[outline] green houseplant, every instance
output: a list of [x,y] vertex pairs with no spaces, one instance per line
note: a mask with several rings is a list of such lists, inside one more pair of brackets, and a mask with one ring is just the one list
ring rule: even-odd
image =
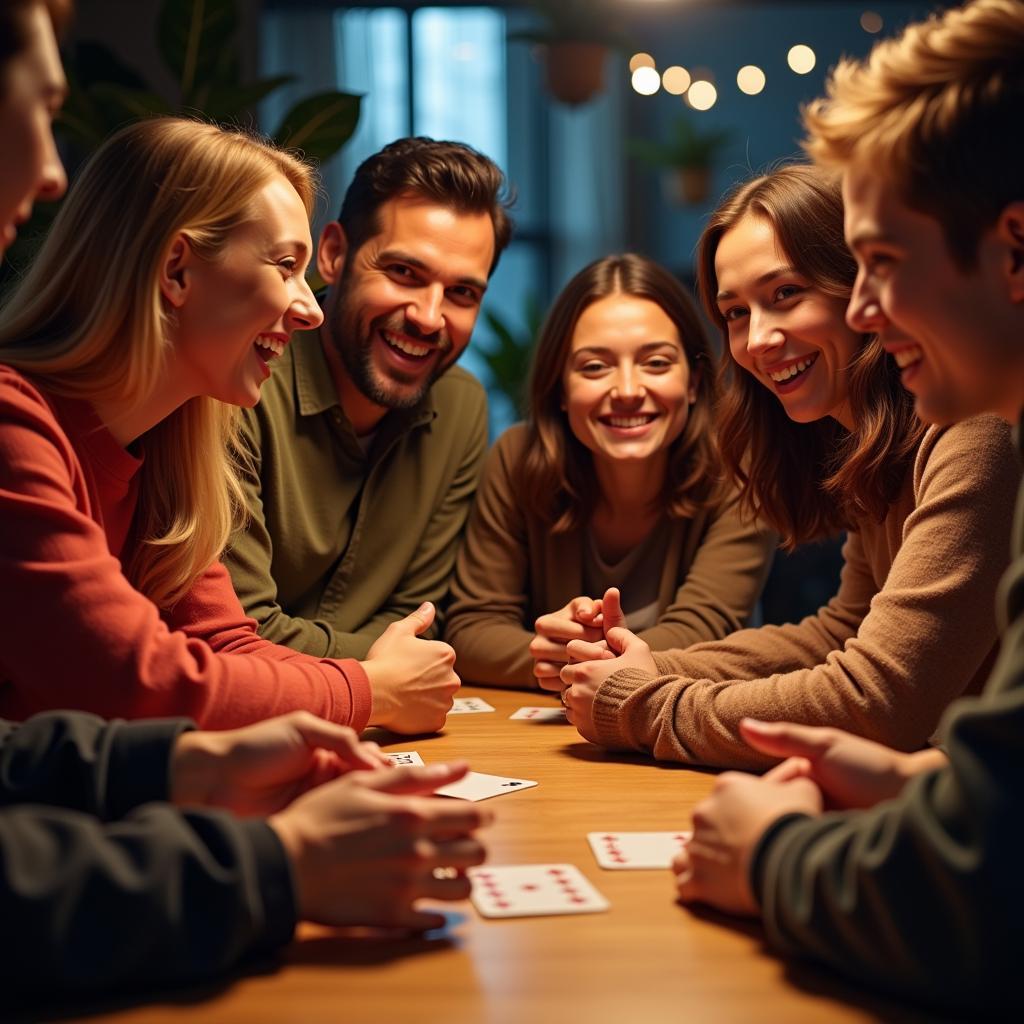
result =
[[[55,125],[71,168],[81,162],[113,131],[130,122],[154,115],[179,114],[229,124],[251,123],[255,105],[294,79],[286,75],[242,81],[237,0],[163,0],[156,17],[156,36],[161,60],[176,83],[171,95],[159,93],[144,76],[99,41],[82,41],[66,63],[70,92]],[[330,90],[305,98],[291,108],[270,136],[282,146],[301,150],[309,158],[322,161],[334,155],[354,132],[360,113],[360,96]],[[56,203],[40,203],[8,254],[2,275],[10,276],[27,264],[60,206]]]
[[679,201],[687,203],[703,203],[710,193],[711,175],[715,159],[731,140],[731,134],[723,130],[700,131],[691,118],[681,115],[675,120],[665,140],[636,139],[628,141],[628,149],[632,156],[648,166],[672,172],[675,195]]
[[504,394],[511,402],[518,418],[524,418],[527,410],[527,399],[526,386],[534,348],[542,326],[544,313],[536,297],[531,295],[526,298],[524,309],[523,329],[517,329],[494,311],[484,311],[484,317],[494,340],[489,348],[480,347],[479,352],[488,369],[491,388]]
[[543,47],[547,88],[551,95],[570,106],[582,104],[603,90],[606,58],[609,49],[626,49],[629,44],[616,22],[608,0],[530,0],[530,5],[542,19],[540,25],[534,29],[510,34],[509,39],[533,43]]

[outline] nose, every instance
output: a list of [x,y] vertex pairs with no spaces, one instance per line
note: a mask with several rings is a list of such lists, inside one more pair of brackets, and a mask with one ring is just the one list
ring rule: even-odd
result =
[[762,355],[785,343],[785,334],[774,317],[765,311],[752,310],[750,314],[747,343],[748,352],[752,355]]
[[436,333],[444,327],[443,305],[444,295],[444,288],[442,283],[434,282],[418,290],[415,297],[409,301],[406,311],[406,318],[425,335],[431,335]]
[[52,201],[58,199],[67,191],[67,175],[52,136],[47,133],[48,137],[44,162],[37,194],[38,198],[45,201]]
[[646,392],[644,387],[639,378],[639,374],[636,366],[625,366],[618,369],[610,394],[612,398],[622,402],[633,403],[640,402],[644,399]]
[[876,293],[869,280],[863,273],[859,273],[846,310],[846,321],[852,329],[860,333],[877,333],[886,325],[886,318],[883,313]]
[[310,288],[305,278],[299,277],[298,282],[298,293],[293,299],[285,315],[285,324],[288,331],[301,330],[311,330],[320,326],[324,319],[323,313]]

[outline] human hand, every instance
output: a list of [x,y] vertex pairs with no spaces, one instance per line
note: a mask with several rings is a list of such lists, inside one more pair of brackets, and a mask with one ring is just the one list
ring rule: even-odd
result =
[[656,676],[657,670],[648,645],[635,634],[618,626],[609,631],[607,641],[592,645],[583,641],[571,641],[566,648],[573,660],[561,670],[560,680],[563,685],[562,702],[566,706],[568,719],[588,742],[597,743],[593,720],[593,705],[598,689],[611,674],[623,668],[636,668]]
[[534,674],[542,689],[560,690],[559,671],[569,660],[565,644],[574,639],[596,642],[603,639],[601,612],[601,602],[582,596],[573,599],[559,610],[539,617],[535,622],[535,634],[528,647],[534,662]]
[[[464,869],[484,862],[486,853],[475,832],[492,821],[490,812],[468,801],[421,797],[466,775],[467,764],[399,767],[385,772],[354,774],[311,792],[269,820],[287,852],[293,868],[299,914],[304,919],[335,926],[357,925],[424,930],[443,926],[444,916],[414,909],[416,899],[459,900],[469,897],[470,885]],[[436,877],[435,869],[450,869],[447,877]]]
[[745,718],[740,724],[740,734],[751,747],[769,755],[788,758],[766,775],[778,779],[805,777],[811,779],[823,793],[828,806],[841,809],[867,808],[899,794],[910,777],[922,771],[941,766],[947,759],[940,750],[927,750],[909,754],[897,751],[867,739],[831,727],[815,727],[783,722],[769,723]]
[[241,816],[264,816],[284,808],[299,795],[349,771],[382,769],[391,763],[376,744],[360,742],[356,733],[350,728],[319,719],[308,711],[298,711],[243,728],[216,732],[194,731],[181,734],[174,745],[170,767],[170,800],[178,805],[224,807]]
[[817,815],[822,811],[822,795],[813,782],[805,777],[782,781],[735,772],[726,772],[719,776],[710,796],[696,806],[693,813],[693,835],[673,861],[672,868],[680,898],[685,902],[701,902],[736,915],[757,916],[759,911],[750,883],[751,858],[758,841],[770,824],[785,814],[796,812]]
[[435,607],[428,602],[407,617],[391,624],[371,647],[363,666],[369,678],[373,699],[370,724],[385,727],[399,733],[412,734],[438,731],[443,726],[461,681],[454,671],[455,653],[452,647],[440,641],[420,639],[419,635],[431,625],[435,616]]

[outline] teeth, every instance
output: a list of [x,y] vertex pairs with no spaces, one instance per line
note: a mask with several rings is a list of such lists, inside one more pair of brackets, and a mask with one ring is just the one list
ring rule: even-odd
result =
[[383,332],[384,337],[388,344],[402,352],[417,358],[421,358],[427,355],[431,352],[431,346],[418,345],[399,337]]
[[800,361],[780,371],[770,372],[769,377],[776,382],[783,382],[794,377],[808,368],[814,362],[816,357],[811,357]]
[[921,360],[923,356],[922,350],[917,346],[913,346],[898,350],[898,351],[892,354],[898,368],[902,369],[914,364]]
[[607,422],[612,426],[618,428],[629,428],[643,426],[650,422],[654,417],[650,415],[641,415],[629,417],[615,416],[608,417]]
[[285,345],[276,339],[264,336],[260,336],[256,341],[257,345],[273,354],[273,356],[280,356],[284,351]]

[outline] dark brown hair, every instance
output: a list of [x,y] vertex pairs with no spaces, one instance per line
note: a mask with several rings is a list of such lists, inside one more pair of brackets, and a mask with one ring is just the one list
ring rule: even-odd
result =
[[379,232],[378,211],[383,204],[399,196],[410,195],[428,200],[462,213],[488,213],[494,227],[495,251],[491,269],[492,274],[511,236],[512,223],[507,211],[513,200],[502,172],[492,160],[465,144],[420,137],[410,137],[394,141],[364,161],[358,168],[344,198],[338,220],[345,233],[349,260],[366,240]]
[[653,301],[666,313],[678,330],[697,393],[683,431],[670,448],[662,500],[672,518],[688,517],[709,503],[720,482],[717,453],[712,434],[712,411],[716,390],[710,344],[695,306],[680,282],[655,262],[636,254],[607,256],[586,266],[563,289],[546,317],[533,357],[529,382],[528,446],[520,471],[522,500],[558,534],[583,526],[595,502],[597,487],[591,452],[571,433],[563,407],[563,377],[576,324],[585,309],[600,298],[620,294]]
[[[742,505],[780,532],[786,549],[854,526],[862,518],[883,519],[898,493],[924,428],[914,416],[912,396],[901,386],[898,369],[873,335],[864,335],[862,346],[848,369],[848,394],[854,429],[849,433],[831,417],[807,424],[793,423],[774,394],[734,362],[726,339],[720,367],[720,399],[717,423],[723,462],[740,487]],[[718,205],[700,239],[698,257],[698,285],[704,308],[727,339],[727,326],[717,304],[716,251],[723,235],[749,213],[771,224],[779,246],[795,269],[826,295],[848,299],[856,276],[856,264],[843,239],[843,207],[838,181],[808,165],[791,165],[738,186]]]
[[8,64],[23,50],[27,43],[25,27],[25,15],[34,6],[43,6],[48,12],[53,23],[55,33],[59,37],[63,32],[70,18],[72,7],[72,0],[0,0],[0,89],[3,86]]

